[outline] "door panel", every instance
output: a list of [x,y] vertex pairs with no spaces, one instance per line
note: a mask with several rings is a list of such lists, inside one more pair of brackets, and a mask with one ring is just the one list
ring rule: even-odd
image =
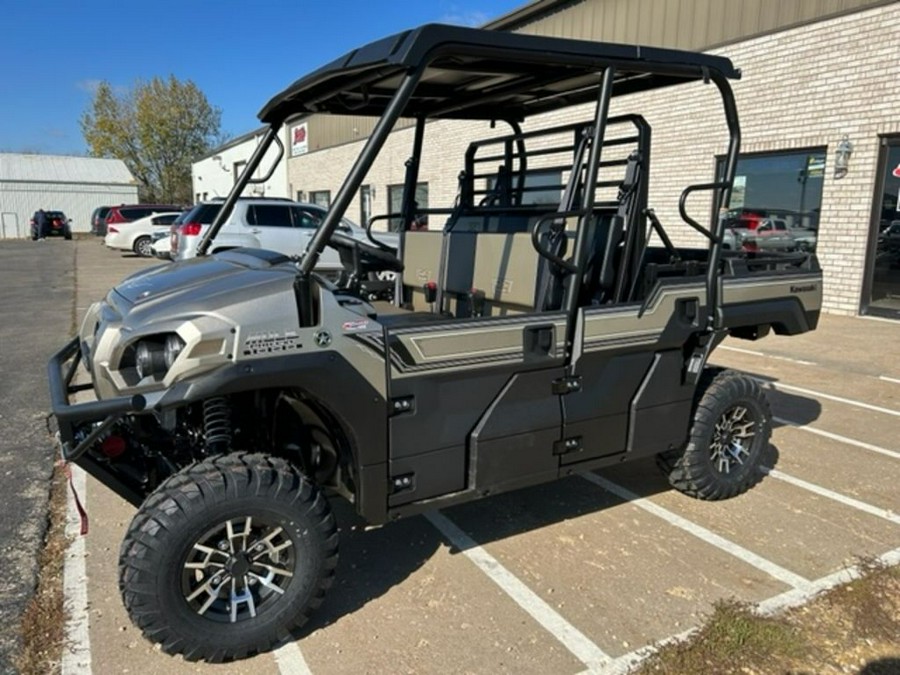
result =
[[[565,327],[564,314],[472,319],[389,328],[384,332],[389,358],[389,394],[396,411],[389,421],[391,470],[402,468],[417,474],[410,479],[416,490],[401,489],[389,499],[392,506],[446,493],[448,485],[458,486],[451,489],[491,489],[491,484],[554,468],[553,442],[559,438],[562,423],[559,397],[553,393],[553,380],[563,374]],[[464,478],[463,483],[440,481],[429,475],[433,472]],[[537,434],[529,447],[521,445],[528,434]],[[540,336],[538,348],[533,345],[535,334]],[[541,354],[549,339],[549,349]]]
[[685,383],[683,347],[705,319],[705,288],[700,278],[661,281],[642,308],[639,304],[582,308],[579,312],[576,334],[576,350],[571,370],[574,376],[581,378],[579,389],[563,397],[565,437],[571,441],[571,449],[560,456],[561,466],[627,452],[636,455],[665,451],[670,444],[682,439],[694,387]]
[[296,232],[293,227],[289,206],[285,204],[254,204],[248,210],[248,224],[250,232],[257,238],[262,248],[279,252],[288,255],[297,255],[302,252],[297,246]]

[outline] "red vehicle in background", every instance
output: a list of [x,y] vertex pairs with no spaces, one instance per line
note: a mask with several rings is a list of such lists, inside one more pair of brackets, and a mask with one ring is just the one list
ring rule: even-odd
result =
[[794,251],[798,249],[798,243],[784,219],[773,217],[766,211],[761,209],[736,209],[724,213],[722,217],[726,220],[723,245],[725,249],[751,251]]
[[110,206],[105,218],[104,229],[104,236],[108,230],[108,226],[123,223],[131,222],[157,213],[174,212],[179,212],[184,210],[184,206],[169,204],[141,204],[127,205],[123,204],[116,206]]

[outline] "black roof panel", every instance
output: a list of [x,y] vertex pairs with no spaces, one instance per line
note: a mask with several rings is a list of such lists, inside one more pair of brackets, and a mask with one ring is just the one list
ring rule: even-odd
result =
[[403,76],[427,61],[428,66],[402,116],[413,117],[476,119],[515,119],[594,99],[599,78],[597,73],[608,65],[616,65],[615,96],[703,78],[714,72],[733,79],[741,76],[729,59],[700,53],[659,48],[548,37],[433,24],[383,38],[352,51],[293,83],[267,103],[258,116],[264,123],[276,123],[298,113],[321,113],[381,116]]

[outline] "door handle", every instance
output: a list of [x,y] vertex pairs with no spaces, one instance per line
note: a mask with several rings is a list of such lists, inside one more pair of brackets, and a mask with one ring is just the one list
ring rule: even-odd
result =
[[524,347],[524,351],[526,358],[543,358],[555,356],[555,328],[554,324],[541,324],[543,325],[529,326],[525,327],[523,337]]
[[689,298],[687,299],[680,299],[676,302],[677,314],[682,321],[689,325],[694,326],[698,326],[699,304],[698,298]]
[[257,228],[251,228],[251,233],[256,234],[262,233],[261,232],[261,230]]

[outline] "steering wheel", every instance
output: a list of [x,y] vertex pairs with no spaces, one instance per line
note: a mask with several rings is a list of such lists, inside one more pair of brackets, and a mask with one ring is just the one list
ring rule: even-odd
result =
[[400,273],[405,269],[401,260],[396,256],[395,249],[386,246],[382,248],[359,240],[341,233],[334,232],[329,241],[329,245],[338,250],[343,266],[354,270],[357,276],[362,277],[371,272],[391,271]]

